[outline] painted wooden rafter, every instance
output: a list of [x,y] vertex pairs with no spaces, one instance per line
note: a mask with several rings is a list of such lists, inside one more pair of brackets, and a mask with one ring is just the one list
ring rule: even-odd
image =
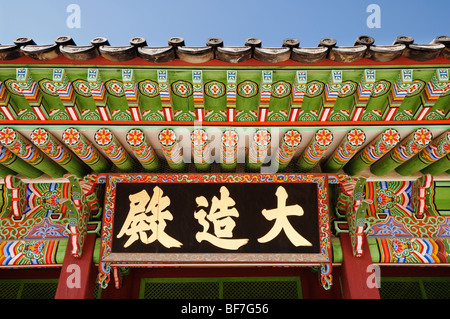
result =
[[109,121],[111,117],[107,103],[107,98],[106,89],[101,77],[100,73],[98,69],[88,69],[87,74],[87,78],[90,91],[97,107],[97,109],[103,121]]
[[388,104],[383,115],[384,121],[389,121],[393,120],[398,110],[408,93],[410,87],[413,83],[413,69],[401,69],[396,81],[393,83],[388,99]]
[[340,89],[342,85],[342,79],[343,75],[341,70],[332,70],[328,81],[325,85],[325,89],[323,95],[323,106],[319,115],[319,121],[327,121],[332,112],[335,103],[338,97]]
[[362,77],[358,85],[357,91],[355,95],[354,94],[355,99],[355,103],[353,111],[351,115],[351,121],[359,121],[362,115],[369,100],[374,87],[375,82],[376,78],[376,70],[370,70],[366,69],[363,73]]
[[296,77],[295,75],[294,83],[292,87],[291,106],[289,117],[289,122],[295,122],[300,114],[307,86],[307,71],[296,71]]
[[450,89],[449,70],[444,68],[440,69],[437,69],[430,80],[425,87],[421,96],[421,104],[417,111],[415,116],[417,120],[424,120],[430,111],[441,95],[441,94]]
[[30,70],[26,68],[16,68],[16,78],[17,82],[21,89],[23,95],[35,113],[39,120],[46,120],[49,118],[49,114],[42,103],[43,97],[38,85],[32,78]]
[[73,85],[69,79],[65,70],[61,68],[57,68],[53,70],[52,80],[55,86],[60,99],[71,119],[72,120],[76,121],[80,120],[80,114],[78,108],[76,104],[76,95],[74,91]]
[[236,111],[236,92],[237,88],[236,84],[237,76],[237,71],[232,70],[228,70],[227,73],[226,99],[227,113],[227,119],[230,123],[235,121]]
[[201,70],[193,70],[192,73],[193,91],[194,109],[195,107],[196,120],[200,123],[204,121],[205,117],[204,101],[203,82],[203,74]]
[[273,76],[273,71],[262,71],[262,79],[260,87],[259,113],[258,117],[258,121],[261,122],[265,122],[267,119],[270,102],[272,88]]
[[13,107],[8,107],[10,104],[10,95],[4,83],[0,81],[0,109],[7,119],[11,121],[16,119],[17,115]]
[[158,80],[159,94],[161,101],[162,106],[164,115],[166,121],[169,122],[173,121],[173,113],[172,108],[170,88],[168,75],[168,71],[166,70],[158,70],[157,72],[158,76]]
[[433,184],[433,178],[430,174],[426,174],[417,179],[413,184],[412,193],[411,199],[415,214],[416,218],[420,219],[424,218],[426,211],[427,213],[427,208],[426,199],[427,191]]
[[130,112],[134,121],[141,121],[141,112],[139,100],[138,86],[135,79],[135,75],[134,70],[130,69],[122,69],[122,78],[123,88]]

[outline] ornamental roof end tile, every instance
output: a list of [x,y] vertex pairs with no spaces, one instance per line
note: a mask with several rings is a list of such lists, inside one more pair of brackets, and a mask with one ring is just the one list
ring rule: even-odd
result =
[[247,38],[243,46],[226,46],[221,38],[213,37],[207,39],[205,46],[198,47],[186,46],[183,38],[175,37],[168,39],[168,45],[164,47],[150,47],[144,37],[132,37],[127,46],[111,46],[108,40],[103,37],[92,38],[89,45],[78,46],[70,36],[61,36],[56,38],[53,44],[38,45],[29,37],[16,38],[11,45],[0,45],[0,61],[10,61],[26,56],[38,61],[49,61],[61,56],[73,61],[88,61],[100,56],[108,61],[119,62],[128,61],[137,58],[156,64],[178,60],[194,64],[204,63],[213,60],[236,64],[252,59],[267,63],[277,63],[284,62],[289,60],[305,64],[312,64],[326,60],[347,63],[355,62],[363,58],[367,58],[377,62],[388,62],[393,61],[403,56],[414,61],[428,61],[440,57],[450,60],[450,36],[439,36],[435,38],[428,44],[414,44],[414,39],[408,36],[398,36],[391,45],[375,45],[375,40],[369,36],[359,36],[355,41],[353,46],[338,46],[335,38],[321,38],[317,47],[301,47],[299,39],[284,39],[281,47],[264,47],[261,40],[256,38]]

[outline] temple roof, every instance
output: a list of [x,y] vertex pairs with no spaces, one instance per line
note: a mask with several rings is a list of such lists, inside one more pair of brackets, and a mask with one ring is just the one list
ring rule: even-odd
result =
[[120,62],[132,60],[137,58],[153,63],[164,63],[176,60],[191,63],[203,63],[214,60],[230,63],[241,63],[251,59],[267,63],[279,63],[289,61],[305,64],[311,64],[329,60],[342,63],[351,63],[366,58],[376,62],[392,62],[402,57],[419,62],[428,61],[438,58],[450,60],[450,36],[438,36],[427,44],[415,44],[413,38],[408,36],[398,36],[391,45],[375,45],[375,39],[369,36],[361,36],[356,39],[353,46],[338,46],[335,38],[321,38],[317,47],[301,47],[299,39],[283,39],[281,47],[264,47],[261,40],[256,38],[247,38],[243,46],[226,46],[221,38],[208,38],[205,45],[201,47],[194,47],[186,46],[183,38],[173,37],[168,40],[168,45],[164,47],[154,47],[148,46],[145,38],[139,37],[131,37],[129,46],[111,46],[108,40],[103,37],[97,37],[91,40],[89,45],[76,45],[74,40],[69,36],[61,36],[56,38],[54,44],[37,44],[29,37],[16,38],[12,44],[0,45],[0,61],[11,61],[26,56],[38,61],[50,61],[62,56],[72,61],[87,61],[100,57],[112,62]]

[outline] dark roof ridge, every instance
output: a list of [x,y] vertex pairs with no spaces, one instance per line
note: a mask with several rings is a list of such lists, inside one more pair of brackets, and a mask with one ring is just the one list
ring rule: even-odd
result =
[[154,47],[148,46],[145,37],[134,37],[129,40],[130,44],[123,46],[111,46],[108,40],[103,37],[92,38],[90,45],[78,46],[70,36],[61,36],[56,38],[54,44],[38,45],[29,37],[16,38],[13,45],[0,45],[0,60],[13,60],[23,56],[27,56],[38,61],[48,61],[62,55],[70,60],[79,61],[86,61],[100,56],[110,61],[121,62],[139,58],[154,63],[163,63],[178,59],[182,61],[195,64],[207,62],[215,59],[229,63],[240,63],[251,58],[268,63],[277,63],[289,60],[304,63],[316,63],[326,59],[337,62],[350,63],[366,58],[379,62],[389,62],[403,56],[414,61],[427,61],[439,57],[450,59],[450,36],[439,36],[435,38],[428,44],[414,44],[414,39],[408,36],[398,36],[391,45],[374,45],[375,41],[372,37],[363,35],[356,39],[353,46],[337,46],[337,41],[332,38],[321,38],[317,47],[301,47],[299,39],[284,39],[281,47],[263,47],[261,39],[253,38],[247,38],[243,46],[225,46],[221,38],[213,37],[207,39],[205,46],[186,46],[183,38],[179,37],[169,38],[167,47]]

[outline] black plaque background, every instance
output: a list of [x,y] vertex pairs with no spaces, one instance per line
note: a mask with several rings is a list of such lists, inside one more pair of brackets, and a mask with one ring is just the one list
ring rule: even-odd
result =
[[[117,183],[116,192],[112,247],[112,253],[272,253],[320,253],[320,247],[318,217],[317,183],[312,183],[210,183]],[[130,236],[124,235],[120,238],[116,237],[123,225],[128,214],[130,202],[128,196],[139,192],[145,189],[152,198],[154,186],[159,186],[163,191],[163,196],[168,196],[171,202],[167,209],[173,215],[173,221],[166,220],[165,233],[184,244],[179,248],[166,248],[157,241],[146,245],[139,239],[125,249],[123,246]],[[239,218],[232,217],[237,225],[233,230],[233,239],[249,238],[248,243],[236,250],[230,250],[219,248],[206,241],[198,242],[195,238],[195,234],[203,229],[194,216],[194,212],[199,209],[195,200],[197,196],[204,196],[210,205],[213,195],[220,199],[220,191],[221,185],[227,187],[239,213]],[[297,232],[310,242],[313,246],[302,246],[296,247],[292,244],[283,231],[272,240],[266,243],[260,243],[256,240],[266,234],[274,224],[275,220],[269,221],[260,213],[264,209],[273,209],[277,207],[276,189],[280,186],[284,186],[288,195],[286,205],[300,205],[304,211],[304,216],[289,216],[288,220]],[[209,233],[214,234],[214,225],[210,223]],[[208,207],[204,210],[209,213]]]

